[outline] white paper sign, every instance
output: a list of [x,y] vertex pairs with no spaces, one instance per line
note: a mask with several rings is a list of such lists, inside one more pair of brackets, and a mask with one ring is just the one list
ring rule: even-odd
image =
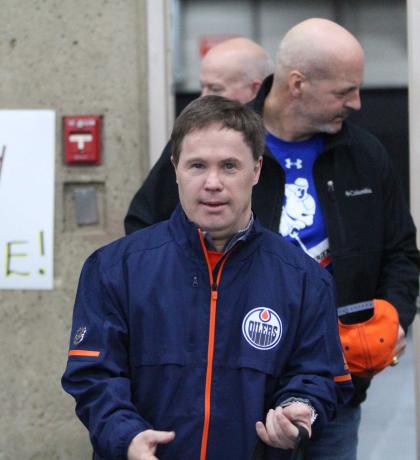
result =
[[53,257],[54,187],[55,112],[46,110],[0,110],[0,289],[53,289]]

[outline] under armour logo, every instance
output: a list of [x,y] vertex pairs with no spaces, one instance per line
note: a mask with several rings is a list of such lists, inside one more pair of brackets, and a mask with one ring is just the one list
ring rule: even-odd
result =
[[302,167],[302,160],[300,159],[298,159],[294,162],[292,162],[290,158],[286,158],[285,161],[285,165],[287,169],[289,169],[293,166],[294,166],[298,169],[301,169]]

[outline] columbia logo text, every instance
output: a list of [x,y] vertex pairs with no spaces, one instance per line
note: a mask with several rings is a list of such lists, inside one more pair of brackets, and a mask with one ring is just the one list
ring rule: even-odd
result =
[[345,195],[348,197],[354,197],[362,195],[371,194],[373,193],[371,188],[363,188],[363,189],[355,190],[349,190],[345,191]]

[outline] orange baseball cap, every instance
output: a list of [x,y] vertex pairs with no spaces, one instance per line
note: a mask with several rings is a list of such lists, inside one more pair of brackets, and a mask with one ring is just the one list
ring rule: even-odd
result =
[[[365,377],[371,377],[378,373],[391,364],[395,355],[395,350],[398,336],[399,320],[398,313],[392,304],[382,299],[374,299],[373,301],[363,302],[338,308],[339,324],[339,332],[345,356],[350,372],[356,376]],[[372,315],[366,321],[349,324],[344,323],[344,316],[368,310],[372,310]]]

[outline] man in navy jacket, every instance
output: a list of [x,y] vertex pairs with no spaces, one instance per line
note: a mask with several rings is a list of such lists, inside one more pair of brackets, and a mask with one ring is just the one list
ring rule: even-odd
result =
[[260,441],[266,446],[264,458],[288,458],[296,440],[299,423],[311,433],[318,431],[335,415],[337,407],[352,392],[351,378],[345,366],[338,334],[332,277],[316,263],[277,234],[263,228],[253,214],[251,208],[252,187],[259,181],[264,145],[264,132],[259,116],[240,103],[216,96],[207,96],[192,102],[176,121],[172,136],[172,161],[176,172],[180,202],[171,219],[132,234],[100,249],[90,256],[83,267],[75,304],[68,363],[62,382],[64,389],[76,398],[76,413],[88,429],[97,459],[250,459]]

